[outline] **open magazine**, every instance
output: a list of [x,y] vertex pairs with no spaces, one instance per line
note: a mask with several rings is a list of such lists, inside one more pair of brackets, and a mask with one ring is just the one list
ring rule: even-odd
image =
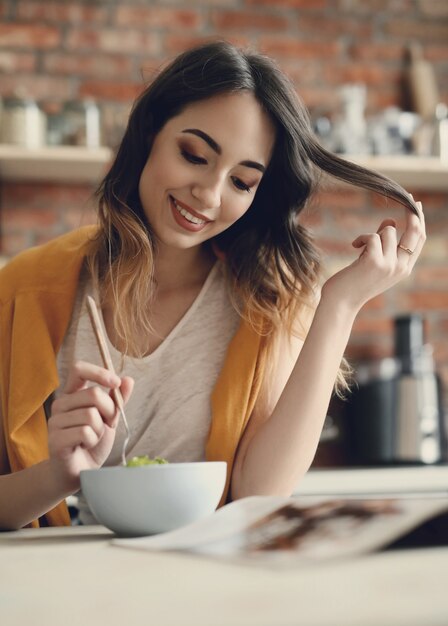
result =
[[265,496],[255,496],[238,500],[223,507],[207,517],[177,530],[153,536],[112,540],[114,545],[134,549],[152,551],[181,551],[232,562],[273,567],[286,567],[325,562],[338,558],[351,557],[393,546],[408,545],[448,545],[448,497],[349,497],[296,497],[288,498]]

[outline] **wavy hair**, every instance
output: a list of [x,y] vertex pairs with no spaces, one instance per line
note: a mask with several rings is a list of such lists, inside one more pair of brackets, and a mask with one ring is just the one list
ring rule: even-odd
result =
[[[281,330],[305,334],[306,328],[297,328],[297,320],[308,319],[307,307],[312,308],[320,273],[319,253],[310,235],[300,222],[300,215],[318,185],[322,171],[347,182],[392,198],[417,214],[413,201],[398,184],[379,174],[348,162],[325,150],[319,143],[312,129],[308,113],[296,92],[293,84],[272,59],[256,52],[240,49],[229,43],[217,41],[185,51],[164,68],[135,101],[123,138],[111,167],[97,191],[100,227],[91,247],[88,262],[93,275],[99,277],[100,296],[103,302],[111,298],[114,303],[114,323],[117,334],[126,347],[125,351],[139,356],[146,352],[141,343],[142,332],[151,331],[149,304],[153,295],[153,273],[156,242],[141,205],[138,192],[139,179],[155,137],[167,121],[179,114],[190,104],[223,93],[251,92],[274,124],[276,136],[272,157],[249,209],[240,219],[209,243],[224,256],[234,302],[240,314],[260,333],[265,334],[267,348],[272,347]],[[335,390],[347,388],[344,360]]]

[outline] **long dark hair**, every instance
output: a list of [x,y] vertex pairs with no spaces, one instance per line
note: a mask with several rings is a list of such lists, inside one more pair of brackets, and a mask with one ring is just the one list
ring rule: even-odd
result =
[[116,331],[138,353],[138,337],[132,338],[132,326],[126,322],[126,311],[132,311],[141,328],[150,329],[147,303],[150,293],[155,244],[138,196],[138,184],[154,138],[168,120],[177,115],[190,104],[222,93],[250,91],[275,125],[276,139],[271,160],[248,211],[234,224],[214,239],[213,243],[225,256],[230,278],[243,306],[242,312],[258,330],[271,334],[282,326],[291,329],[301,307],[309,304],[319,276],[319,255],[310,235],[297,219],[318,184],[322,170],[341,180],[390,197],[417,213],[412,200],[399,185],[379,174],[349,163],[324,149],[314,135],[307,110],[297,95],[294,86],[272,59],[254,52],[241,50],[229,43],[220,41],[206,44],[184,52],[167,65],[143,92],[134,104],[124,136],[113,164],[98,190],[100,229],[92,250],[91,262],[105,279],[102,283],[104,291],[114,285]]

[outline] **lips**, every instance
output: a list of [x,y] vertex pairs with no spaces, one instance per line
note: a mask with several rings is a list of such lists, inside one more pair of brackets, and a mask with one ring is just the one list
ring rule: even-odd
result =
[[195,211],[188,206],[174,198],[175,197],[169,195],[173,216],[177,224],[182,227],[182,228],[191,232],[197,232],[203,229],[211,221],[201,214]]

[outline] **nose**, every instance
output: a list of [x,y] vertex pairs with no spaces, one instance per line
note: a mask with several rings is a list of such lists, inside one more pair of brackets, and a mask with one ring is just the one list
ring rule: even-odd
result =
[[192,196],[201,203],[201,208],[206,209],[215,209],[221,207],[221,201],[223,181],[217,176],[209,176],[196,180],[191,189]]

